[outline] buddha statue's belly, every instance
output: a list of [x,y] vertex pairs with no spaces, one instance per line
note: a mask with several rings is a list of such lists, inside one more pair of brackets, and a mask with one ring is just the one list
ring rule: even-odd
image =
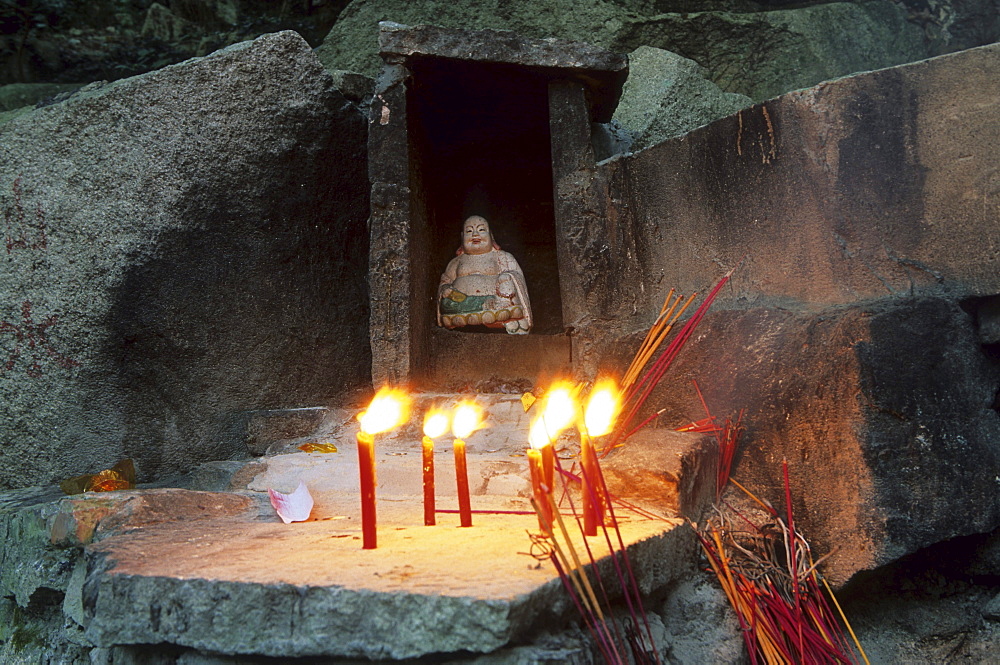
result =
[[460,276],[453,282],[452,288],[457,290],[467,295],[495,295],[496,290],[497,276],[476,273]]

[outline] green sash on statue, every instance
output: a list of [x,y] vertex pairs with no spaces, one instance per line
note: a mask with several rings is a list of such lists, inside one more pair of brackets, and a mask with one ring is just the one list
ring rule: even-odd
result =
[[483,311],[485,307],[487,300],[491,296],[470,296],[454,290],[449,296],[445,297],[440,300],[440,312],[444,315],[449,315],[475,313]]

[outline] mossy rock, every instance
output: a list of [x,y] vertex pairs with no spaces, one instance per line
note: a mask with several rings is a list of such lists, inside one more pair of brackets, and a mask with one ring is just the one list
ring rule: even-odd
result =
[[723,90],[747,95],[756,101],[769,99],[789,91],[809,87],[825,80],[924,59],[933,54],[922,29],[909,21],[905,10],[894,3],[878,2],[851,3],[841,2],[794,9],[747,13],[718,12],[670,13],[647,17],[632,17],[625,22],[608,48],[619,51],[630,51],[644,45],[665,49],[692,59],[705,68],[707,77]]
[[[356,0],[345,8],[317,52],[322,63],[329,70],[344,69],[375,77],[381,70],[382,62],[378,55],[377,37],[379,21],[388,21],[410,25],[429,24],[447,28],[512,30],[526,37],[543,38],[554,37],[601,46],[610,43],[630,12],[627,4],[596,0],[540,0],[536,2],[492,0],[470,4],[432,0]],[[636,7],[649,9],[649,3],[633,2]]]
[[[697,62],[723,91],[744,94],[758,101],[844,75],[920,60],[933,55],[930,39],[902,6],[881,1],[856,3],[840,2],[765,11],[741,11],[663,12],[675,3],[636,0],[615,2],[604,0],[543,0],[536,2],[491,0],[473,5],[426,0],[356,0],[347,6],[317,52],[327,70],[344,69],[375,77],[381,70],[377,41],[378,22],[389,21],[411,25],[429,24],[453,28],[512,30],[528,37],[552,37],[588,43],[623,54],[645,45],[675,52]],[[710,9],[727,6],[739,9],[743,5],[705,4]]]
[[752,100],[745,95],[724,92],[716,85],[704,77],[704,71],[696,62],[665,50],[644,46],[629,54],[630,74],[614,117],[633,137],[632,152],[637,151],[673,137],[679,136],[719,118],[724,117],[752,104]]

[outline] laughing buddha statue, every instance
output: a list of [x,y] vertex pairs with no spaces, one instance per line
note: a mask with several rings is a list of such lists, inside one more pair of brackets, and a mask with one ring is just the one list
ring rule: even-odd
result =
[[463,228],[461,246],[442,274],[438,291],[438,324],[449,329],[472,325],[482,325],[494,328],[504,327],[508,334],[527,334],[533,325],[528,295],[523,273],[514,257],[509,253],[500,249],[491,236],[489,224],[485,218],[475,215],[467,218]]

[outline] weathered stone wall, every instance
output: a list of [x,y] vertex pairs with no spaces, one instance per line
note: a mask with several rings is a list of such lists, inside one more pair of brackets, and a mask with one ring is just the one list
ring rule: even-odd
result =
[[962,298],[1000,293],[1000,274],[994,269],[1000,252],[1000,154],[989,148],[1000,143],[1000,126],[995,121],[1000,99],[993,75],[1000,67],[1000,46],[995,45],[831,82],[759,104],[679,138],[604,165],[597,177],[605,179],[614,215],[639,238],[635,255],[619,255],[621,270],[643,265],[644,283],[630,285],[633,299],[614,314],[635,310],[651,317],[672,285],[685,292],[705,288],[738,262],[740,267],[719,300],[735,307],[781,304],[806,308],[920,294]]
[[194,463],[242,453],[225,432],[229,414],[238,410],[318,404],[368,381],[366,262],[367,238],[366,120],[333,86],[332,80],[299,36],[286,31],[146,75],[91,89],[0,125],[0,230],[5,244],[0,249],[0,486],[25,486],[105,468],[124,456],[133,456],[143,478],[184,470]]
[[937,298],[888,299],[864,306],[837,306],[813,314],[774,308],[719,311],[709,315],[649,402],[655,409],[666,408],[661,423],[684,423],[705,414],[690,382],[696,379],[711,410],[719,416],[734,416],[742,408],[749,427],[734,477],[780,509],[785,505],[781,460],[788,459],[797,526],[809,538],[817,557],[836,552],[821,568],[829,580],[840,585],[860,570],[871,569],[932,544],[957,536],[989,531],[1000,526],[1000,504],[996,500],[996,477],[1000,469],[1000,417],[992,406],[1000,383],[1000,368],[983,354],[974,330],[972,317],[952,302]]
[[746,408],[750,428],[737,476],[777,505],[783,502],[781,459],[788,459],[800,522],[820,556],[837,550],[823,569],[836,583],[938,541],[1000,527],[995,487],[1000,470],[1000,414],[996,411],[1000,369],[978,333],[979,309],[1000,291],[1000,155],[992,148],[1000,142],[1000,91],[992,81],[1000,66],[1000,46],[996,45],[831,82],[757,105],[684,136],[598,167],[593,186],[606,186],[607,218],[616,221],[617,236],[592,234],[580,256],[583,271],[591,254],[603,257],[597,278],[588,283],[590,303],[598,305],[590,352],[608,366],[624,366],[654,314],[670,287],[705,293],[729,267],[739,266],[711,312],[647,406],[651,411],[666,407],[662,422],[685,423],[705,415],[690,383],[696,378],[713,413],[726,417]]

